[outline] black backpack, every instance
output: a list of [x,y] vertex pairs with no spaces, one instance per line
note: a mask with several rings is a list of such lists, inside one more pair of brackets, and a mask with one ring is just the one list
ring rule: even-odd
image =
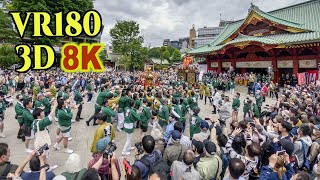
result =
[[156,157],[154,158],[156,159],[155,162],[151,163],[145,156],[140,159],[140,163],[141,162],[149,168],[148,174],[151,175],[155,173],[158,173],[163,178],[167,180],[170,179],[170,168],[166,161],[160,156],[158,152],[156,152],[154,153]]
[[2,180],[3,179],[7,179],[7,175],[8,175],[13,165],[9,163],[7,163],[6,167],[2,174],[0,175],[0,179]]

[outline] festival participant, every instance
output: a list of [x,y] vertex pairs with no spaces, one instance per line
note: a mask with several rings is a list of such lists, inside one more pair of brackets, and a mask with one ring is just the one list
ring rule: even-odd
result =
[[143,138],[148,129],[148,125],[152,115],[149,106],[148,108],[148,103],[146,97],[144,100],[143,98],[143,103],[141,107],[142,109],[141,108],[141,113],[139,114],[140,118],[140,130],[141,128],[140,137],[141,142]]
[[202,120],[199,116],[200,110],[200,108],[199,107],[195,107],[193,110],[193,114],[190,119],[190,140],[192,139],[194,134],[199,133],[200,133],[201,130],[200,125],[200,124]]
[[24,108],[23,103],[23,96],[18,94],[16,97],[17,101],[16,105],[15,106],[15,113],[16,113],[15,117],[17,120],[19,124],[19,129],[17,137],[18,139],[22,139],[24,142],[25,138],[23,134],[23,128],[22,130],[23,124],[23,112]]
[[101,110],[102,106],[103,106],[105,101],[110,98],[113,97],[113,94],[106,90],[107,87],[106,86],[102,86],[101,88],[101,92],[98,94],[97,99],[95,105],[95,110],[94,115],[91,116],[88,121],[86,121],[87,126],[89,126],[89,123],[93,120],[94,120],[93,125],[98,125],[95,122],[95,115],[97,115]]
[[74,92],[74,101],[77,103],[75,104],[79,106],[78,109],[76,116],[76,121],[78,121],[78,122],[83,119],[81,116],[83,105],[83,97],[85,96],[86,92],[82,92],[82,90],[81,86],[80,86],[76,87],[76,88]]
[[125,108],[124,113],[125,120],[124,121],[124,130],[126,133],[127,139],[126,137],[126,142],[123,149],[122,154],[122,155],[126,155],[126,156],[130,155],[130,151],[134,149],[132,146],[131,148],[132,134],[134,130],[134,123],[137,121],[139,121],[140,117],[138,113],[137,112],[133,110],[134,106],[134,102],[135,101],[131,100],[129,102],[130,107]]
[[127,95],[127,91],[122,90],[121,96],[118,103],[118,108],[117,115],[118,121],[117,125],[117,129],[120,133],[122,131],[124,123],[124,114],[125,104],[126,104],[128,100],[129,102],[129,97]]
[[4,118],[6,109],[6,105],[4,99],[4,94],[1,94],[0,97],[0,136],[1,138],[5,138],[5,136],[3,132],[4,128]]
[[101,111],[105,116],[107,124],[108,123],[112,124],[112,117],[115,117],[116,116],[116,112],[114,111],[116,108],[116,104],[114,104],[110,109],[109,105],[109,101],[106,101],[105,106],[102,107]]
[[238,121],[238,113],[240,106],[240,93],[236,93],[236,94],[233,100],[232,107],[233,111],[232,112],[232,121]]
[[25,148],[26,153],[30,153],[33,151],[29,148],[29,144],[30,140],[34,139],[34,132],[32,129],[32,124],[34,120],[34,118],[32,114],[33,108],[33,102],[31,98],[27,98],[29,99],[24,100],[23,105],[24,105],[23,116],[22,114],[23,122],[23,126],[24,132],[23,132],[25,136]]
[[59,144],[63,139],[64,152],[69,154],[73,153],[73,150],[69,149],[68,146],[68,138],[70,137],[71,123],[72,125],[71,119],[72,121],[73,111],[78,107],[76,106],[72,108],[73,109],[68,108],[67,100],[62,99],[58,99],[58,120],[60,128],[61,134],[61,136],[57,138],[57,140],[54,146],[54,147],[56,150],[60,150]]
[[169,118],[169,109],[167,105],[167,100],[165,99],[161,101],[163,102],[162,103],[159,108],[159,112],[158,117],[159,121],[158,122],[160,126],[164,129],[165,129],[168,124]]

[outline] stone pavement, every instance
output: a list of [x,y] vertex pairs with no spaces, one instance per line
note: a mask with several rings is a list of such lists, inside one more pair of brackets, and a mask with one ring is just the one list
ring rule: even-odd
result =
[[[93,139],[94,133],[98,126],[94,126],[87,127],[85,122],[94,112],[94,104],[85,103],[83,107],[82,116],[85,119],[72,125],[71,136],[73,137],[73,141],[69,141],[69,148],[81,156],[82,160],[82,166],[87,168],[87,164],[91,158],[90,148]],[[5,127],[4,132],[7,138],[1,138],[0,142],[8,143],[11,150],[11,158],[12,163],[20,165],[20,163],[28,156],[25,152],[25,148],[24,143],[20,140],[16,138],[19,125],[14,117],[15,116],[14,107],[9,107],[6,112],[5,117]],[[63,148],[59,151],[55,151],[52,147],[55,142],[57,122],[53,122],[53,124],[49,127],[52,144],[50,148],[49,161],[49,165],[56,165],[60,166],[54,171],[57,175],[64,172],[64,164],[67,159],[68,154],[64,153]],[[218,118],[218,115],[213,115],[212,112],[213,109],[208,100],[207,105],[204,105],[204,100],[199,100],[199,105],[201,109],[200,115],[203,119],[207,117],[212,118]],[[126,139],[126,134],[123,132],[118,132],[116,129],[116,133],[115,142],[118,147],[116,151],[116,156],[121,157],[121,152],[125,143]],[[241,105],[239,114],[239,118],[243,116],[242,108],[243,106],[243,101],[246,96],[246,88],[240,87],[236,87],[237,92],[241,92]],[[133,137],[132,146],[134,146],[134,143],[139,141],[140,129],[135,129]],[[133,150],[130,156],[124,157],[132,163],[134,162],[134,152]],[[275,104],[275,99],[267,98],[266,103],[263,104],[263,106],[267,104]],[[187,123],[186,135],[189,136],[189,124]],[[33,141],[30,141],[31,147],[33,147]],[[231,100],[232,102],[232,96],[227,93]],[[147,134],[150,134],[151,129],[150,127]],[[96,97],[96,93],[93,98],[95,101]],[[25,169],[26,170],[30,167],[27,165]],[[62,147],[62,143],[61,141],[60,147]],[[252,96],[251,98],[253,101],[254,99]],[[15,106],[16,101],[14,101]]]

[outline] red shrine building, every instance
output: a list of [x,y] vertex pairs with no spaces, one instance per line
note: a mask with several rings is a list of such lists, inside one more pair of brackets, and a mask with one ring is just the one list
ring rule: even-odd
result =
[[187,53],[192,56],[206,59],[207,70],[221,72],[228,70],[231,66],[235,69],[236,73],[254,72],[267,73],[268,67],[272,67],[274,72],[274,80],[278,81],[281,74],[296,74],[300,72],[305,72],[309,70],[317,70],[320,59],[320,0],[313,0],[268,12],[261,11],[257,6],[251,5],[247,18],[228,24],[219,36],[211,43],[200,47],[189,50]]

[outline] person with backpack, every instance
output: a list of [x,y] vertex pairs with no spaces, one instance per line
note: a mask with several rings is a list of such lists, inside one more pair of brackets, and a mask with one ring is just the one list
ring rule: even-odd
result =
[[183,156],[183,153],[188,149],[186,145],[180,144],[181,137],[181,133],[179,131],[175,130],[171,132],[171,143],[169,147],[168,145],[164,152],[163,158],[167,163],[170,167],[174,161],[177,160],[181,161]]
[[311,130],[308,124],[303,124],[299,127],[298,132],[298,138],[294,143],[294,150],[293,154],[296,155],[299,169],[310,170],[310,165],[309,161],[307,157],[308,150],[312,143],[312,140],[310,136],[309,135],[311,132]]
[[7,175],[10,173],[15,173],[19,165],[11,164],[10,159],[11,154],[10,151],[8,144],[4,143],[0,143],[0,179],[7,179]]
[[136,165],[139,169],[141,173],[141,179],[143,180],[147,180],[149,175],[151,175],[155,173],[161,173],[159,174],[169,175],[170,168],[164,160],[163,160],[161,152],[157,150],[155,152],[154,149],[155,145],[155,141],[152,136],[148,135],[147,135],[143,137],[142,142],[142,147],[144,151],[144,155],[140,158],[139,156],[142,154],[136,153],[135,156],[135,160],[136,158],[134,165]]
[[204,180],[219,180],[222,178],[220,177],[222,170],[222,161],[220,157],[218,156],[217,151],[216,145],[212,142],[208,140],[206,140],[205,142],[204,140],[204,145],[205,157],[201,158],[197,165],[196,169],[200,174],[201,178]]
[[171,167],[170,173],[171,175],[171,180],[180,180],[180,178],[185,179],[200,180],[200,175],[198,171],[196,170],[195,169],[192,164],[193,164],[194,160],[194,153],[190,150],[189,150],[185,152],[183,156],[183,161],[174,161]]

